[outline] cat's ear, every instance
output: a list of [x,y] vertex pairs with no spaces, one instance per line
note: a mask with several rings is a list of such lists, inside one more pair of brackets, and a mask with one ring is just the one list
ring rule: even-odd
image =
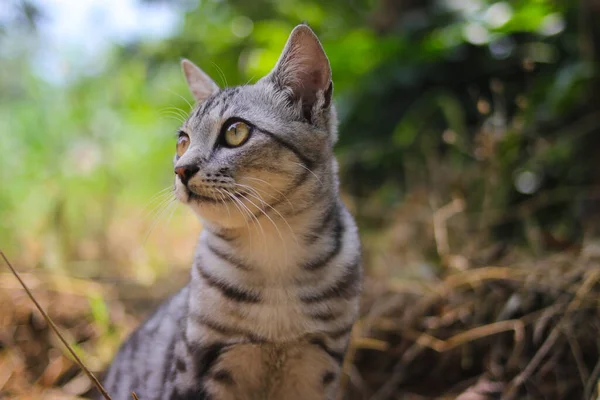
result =
[[192,62],[186,59],[182,59],[181,66],[190,90],[197,102],[202,102],[211,95],[219,91],[219,87],[211,78]]
[[301,100],[305,113],[310,111],[319,97],[319,91],[324,98],[324,106],[329,105],[332,90],[331,71],[329,61],[320,42],[314,32],[306,25],[302,24],[293,29],[278,61],[268,78],[279,87],[290,91],[294,100]]

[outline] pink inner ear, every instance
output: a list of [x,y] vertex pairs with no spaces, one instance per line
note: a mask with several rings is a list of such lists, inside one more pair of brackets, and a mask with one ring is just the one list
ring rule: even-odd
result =
[[279,82],[285,86],[290,87],[295,97],[303,100],[304,104],[309,105],[315,101],[317,92],[321,90],[328,90],[331,75],[329,63],[325,54],[317,38],[308,27],[302,26],[293,31],[279,62],[275,72],[278,76]]
[[296,79],[290,82],[289,84],[296,98],[301,99],[307,105],[311,105],[316,99],[316,95],[318,91],[327,89],[328,82],[326,77],[321,70],[315,69],[310,65],[306,66],[311,69],[303,71],[298,71]]
[[316,71],[312,71],[312,82],[315,87],[320,87],[324,86],[324,80],[321,73],[319,71],[315,70]]

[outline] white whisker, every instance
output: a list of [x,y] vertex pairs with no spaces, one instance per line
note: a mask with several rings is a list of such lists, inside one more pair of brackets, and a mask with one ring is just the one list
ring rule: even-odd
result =
[[183,115],[174,111],[170,110],[167,110],[159,112],[159,116],[164,117],[169,117],[176,120],[177,121],[181,124],[183,124],[187,118],[187,115]]
[[263,246],[263,250],[264,250],[264,246],[266,246],[266,238],[264,230],[258,219],[246,205],[239,199],[233,194],[232,195],[229,191],[225,190],[225,191],[230,197],[234,201],[239,204],[242,209],[246,210],[247,214],[245,215],[249,215],[253,224],[256,224],[260,230],[261,235],[262,239],[261,242]]
[[211,63],[217,68],[217,69],[221,79],[224,81],[224,86],[222,87],[227,87],[228,85],[226,77],[221,68],[214,62]]
[[171,206],[176,203],[177,199],[173,197],[162,204],[160,210],[153,219],[153,221],[150,227],[147,232],[144,236],[143,243],[146,243],[152,233],[157,226],[160,221],[160,220],[165,214],[170,207]]
[[188,105],[190,109],[190,111],[192,111],[194,107],[185,97],[177,93],[176,92],[169,89],[165,89],[168,91],[184,100]]
[[[292,228],[286,219],[282,214],[263,199],[254,187],[236,183],[236,187],[237,186],[241,187],[249,192],[245,193],[248,194],[255,198],[259,201],[265,206],[269,208],[275,212],[283,221],[287,226],[296,244],[298,244],[297,238]],[[268,215],[264,209],[260,208],[259,209],[274,225],[283,241],[283,238],[280,231],[278,227]]]
[[147,219],[152,219],[156,214],[159,209],[167,202],[172,198],[175,198],[174,191],[172,187],[168,187],[163,189],[153,196],[151,198],[144,207],[141,208],[138,215],[140,218]]
[[[250,231],[250,227],[246,218],[246,215],[242,210],[237,203],[238,202],[233,201],[233,205],[237,208],[241,215],[244,220],[245,223],[248,231]],[[232,196],[227,190],[223,189],[224,190],[218,190],[223,193],[234,200],[236,200],[232,198]]]
[[229,208],[226,199],[219,188],[215,188],[215,190],[219,196],[220,203],[222,203],[226,208],[228,213],[228,217],[231,217],[230,209]]
[[260,231],[261,236],[262,240],[260,242],[262,243],[263,251],[265,250],[267,241],[265,232],[259,220],[254,214],[250,208],[240,199],[234,194],[233,193],[233,197],[246,211],[247,209],[248,214],[250,217],[253,224],[257,226]]
[[254,180],[265,184],[272,188],[275,191],[289,204],[292,210],[292,213],[294,210],[294,206],[289,199],[284,193],[277,189],[270,183],[264,180],[258,178],[248,177],[244,177],[244,179]]
[[309,172],[318,180],[321,185],[323,185],[323,183],[319,177],[309,168],[301,163],[293,162],[296,164],[307,170]]
[[[286,260],[287,263],[288,258],[288,254],[287,249],[286,242],[278,226],[273,220],[261,207],[257,205],[251,200],[243,193],[238,192],[239,195],[255,207],[270,221],[277,232],[283,246]],[[263,242],[266,246],[266,240],[263,235]],[[258,223],[258,218],[252,214],[255,218]]]

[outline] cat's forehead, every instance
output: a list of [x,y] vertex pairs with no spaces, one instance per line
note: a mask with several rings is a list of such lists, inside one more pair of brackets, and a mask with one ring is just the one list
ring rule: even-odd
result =
[[187,127],[195,130],[216,123],[223,122],[228,119],[234,117],[246,119],[251,122],[254,122],[262,120],[270,115],[273,116],[277,105],[273,100],[273,96],[268,94],[268,89],[262,85],[246,85],[242,86],[230,87],[223,89],[209,97],[203,102],[197,105],[190,115],[185,125]]

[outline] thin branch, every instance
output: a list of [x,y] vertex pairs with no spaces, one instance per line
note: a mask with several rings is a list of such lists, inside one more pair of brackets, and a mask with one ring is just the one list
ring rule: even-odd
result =
[[83,363],[68,343],[60,332],[58,328],[41,306],[20,276],[16,269],[12,265],[2,250],[0,250],[0,254],[13,274],[17,279],[27,294],[48,324],[75,360],[79,367],[80,367],[101,393],[106,400],[112,400],[110,396],[106,391],[98,380],[94,375]]

